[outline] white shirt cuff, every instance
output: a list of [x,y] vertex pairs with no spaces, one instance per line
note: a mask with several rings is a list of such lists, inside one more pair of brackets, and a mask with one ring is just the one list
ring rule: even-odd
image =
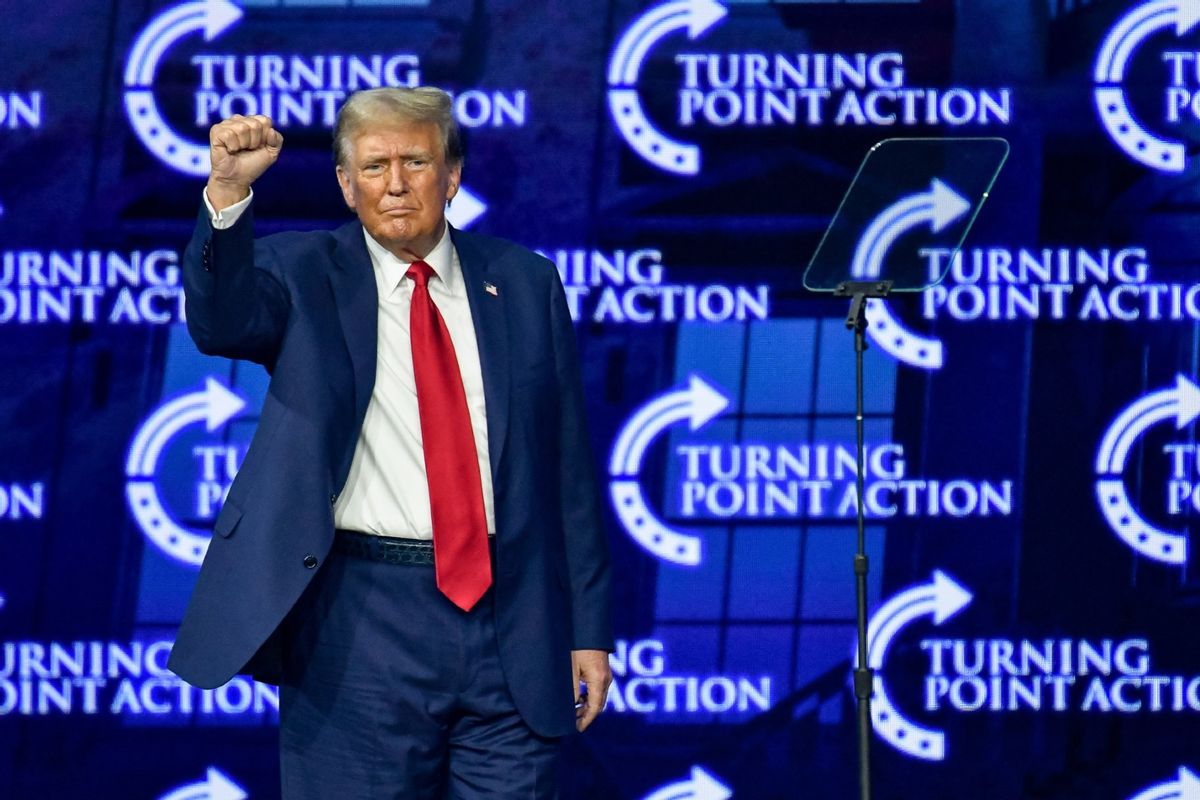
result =
[[249,205],[253,197],[252,187],[248,196],[240,201],[219,211],[214,209],[207,195],[206,191],[202,191],[203,201],[209,213],[211,224],[214,230],[222,230],[232,227]]

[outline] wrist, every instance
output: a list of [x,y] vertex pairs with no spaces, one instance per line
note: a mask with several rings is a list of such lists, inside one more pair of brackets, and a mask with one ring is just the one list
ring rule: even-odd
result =
[[237,203],[249,196],[250,190],[248,185],[235,184],[218,181],[210,178],[205,188],[206,195],[214,211],[220,211]]

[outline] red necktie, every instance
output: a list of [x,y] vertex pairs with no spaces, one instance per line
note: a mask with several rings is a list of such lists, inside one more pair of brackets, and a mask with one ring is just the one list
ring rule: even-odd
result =
[[424,455],[430,496],[437,586],[458,608],[469,611],[489,588],[492,579],[480,469],[462,378],[448,328],[428,292],[427,283],[434,270],[424,261],[413,262],[406,274],[414,283],[410,314],[410,333]]

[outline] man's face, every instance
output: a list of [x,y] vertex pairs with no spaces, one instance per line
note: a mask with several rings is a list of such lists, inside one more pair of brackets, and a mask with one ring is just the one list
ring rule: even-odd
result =
[[370,235],[397,257],[407,261],[424,258],[438,242],[443,232],[445,204],[457,193],[462,165],[449,166],[446,162],[438,126],[432,123],[389,121],[365,125],[351,140],[346,164],[337,166],[337,176],[346,203],[355,212]]

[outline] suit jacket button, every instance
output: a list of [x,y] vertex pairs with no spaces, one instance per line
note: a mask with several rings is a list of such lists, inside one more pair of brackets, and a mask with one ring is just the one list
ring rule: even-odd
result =
[[318,564],[318,559],[313,555],[309,554],[304,557],[303,562],[304,566],[309,569],[314,569]]
[[339,494],[335,493],[330,495],[330,502],[331,506],[335,505],[338,499],[338,495]]

